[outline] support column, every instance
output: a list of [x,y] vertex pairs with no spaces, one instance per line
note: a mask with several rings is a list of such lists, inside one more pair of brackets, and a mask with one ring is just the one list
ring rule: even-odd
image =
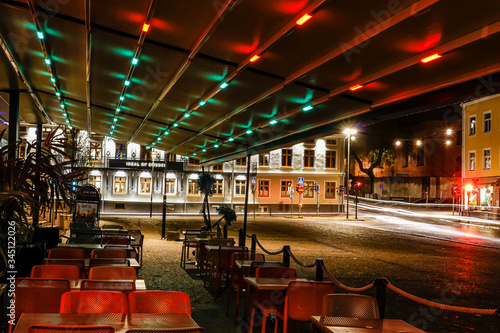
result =
[[13,159],[18,157],[18,147],[16,143],[19,139],[19,90],[13,90],[9,92],[9,117],[8,142],[10,146],[8,154],[8,158]]
[[[248,204],[248,200],[250,173],[250,160],[251,156],[249,153],[247,156],[247,165],[246,180],[245,195],[244,216],[243,230],[245,235],[246,235],[247,225],[247,220]],[[245,246],[246,237],[245,236],[243,244],[240,244],[240,246]]]

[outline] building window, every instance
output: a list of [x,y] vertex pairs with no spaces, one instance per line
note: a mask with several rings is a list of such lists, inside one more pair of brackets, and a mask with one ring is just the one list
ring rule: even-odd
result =
[[139,194],[150,194],[151,192],[152,178],[150,177],[140,177],[139,180]]
[[483,169],[486,170],[490,170],[491,168],[491,149],[489,148],[485,149],[483,149]]
[[92,185],[97,188],[100,193],[101,187],[101,176],[96,176],[90,175],[89,178],[89,184]]
[[191,165],[200,165],[200,160],[193,158],[190,157],[188,161],[188,164]]
[[491,131],[491,111],[489,111],[483,113],[483,133],[490,133]]
[[126,159],[127,157],[127,145],[125,144],[116,144],[116,151],[115,158],[118,159]]
[[469,171],[475,171],[476,169],[476,152],[474,151],[470,151],[469,154]]
[[168,194],[175,194],[175,187],[176,179],[174,178],[167,178],[165,181],[165,193]]
[[18,153],[18,158],[23,159],[25,158],[26,154],[26,143],[22,142],[24,143],[19,144]]
[[328,199],[335,199],[336,197],[336,182],[325,182],[325,198]]
[[270,181],[268,180],[259,180],[259,196],[262,197],[269,197],[270,193],[269,191],[270,185]]
[[314,167],[314,150],[311,150],[307,149],[309,150],[304,150],[304,167],[310,167],[310,168]]
[[476,116],[470,116],[469,119],[469,136],[475,136],[476,134]]
[[176,162],[176,154],[168,153],[166,158],[167,162]]
[[235,165],[238,166],[246,166],[246,159],[247,161],[246,157],[244,157],[242,158],[236,159],[235,161]]
[[326,139],[326,144],[331,145],[337,145],[337,140],[335,139]]
[[282,161],[281,166],[286,167],[291,167],[292,165],[292,149],[282,149]]
[[127,192],[127,177],[123,177],[115,176],[114,179],[114,193],[121,194],[126,194]]
[[400,153],[401,165],[402,168],[407,168],[408,166],[408,162],[409,156],[407,151],[405,151]]
[[194,195],[198,194],[199,190],[198,188],[197,179],[188,179],[188,194],[190,195]]
[[235,195],[239,196],[243,196],[245,195],[246,187],[246,180],[235,179]]
[[269,166],[269,154],[260,154],[259,157],[259,166]]
[[336,151],[332,150],[327,150],[325,156],[325,167],[328,168],[336,168]]
[[416,152],[416,166],[424,166],[425,157],[424,150],[425,149],[421,148],[417,151]]
[[212,170],[215,171],[223,171],[223,164],[217,164],[213,166],[212,165]]
[[216,195],[223,195],[223,179],[216,179],[214,185],[213,194]]
[[259,206],[259,213],[268,213],[269,211],[269,210],[268,206]]
[[292,181],[286,180],[282,180],[281,183],[281,197],[290,197],[290,194],[289,194],[292,189]]
[[304,186],[303,184],[304,190],[303,197],[306,198],[314,198],[315,185],[315,181],[304,181]]
[[102,159],[102,143],[98,142],[91,142],[90,145],[90,160],[93,161],[101,161]]

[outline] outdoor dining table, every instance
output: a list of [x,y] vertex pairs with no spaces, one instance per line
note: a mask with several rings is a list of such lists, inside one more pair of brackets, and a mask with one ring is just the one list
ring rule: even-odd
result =
[[[134,258],[126,258],[128,259],[130,263],[130,267],[132,267],[136,269],[136,271],[141,268],[141,266],[138,261]],[[85,267],[88,270],[90,267],[90,258],[85,258],[87,259],[83,259]]]
[[311,316],[310,322],[322,332],[327,333],[412,333],[425,332],[401,320],[395,319],[381,319],[359,320],[359,325],[355,325],[359,327],[345,326],[337,326],[329,325],[328,320],[329,317]]
[[27,333],[30,326],[37,325],[108,325],[113,327],[116,333],[123,333],[129,330],[149,330],[172,329],[200,328],[200,326],[187,314],[147,314],[143,313],[131,314],[70,314],[48,313],[23,313],[20,318],[13,333]]
[[[138,279],[134,280],[105,280],[108,282],[134,281],[135,283],[136,290],[147,290],[146,286],[145,281],[144,279]],[[80,290],[81,284],[81,283],[84,279],[69,279],[70,283],[71,290]],[[89,280],[87,279],[85,279],[85,280]]]

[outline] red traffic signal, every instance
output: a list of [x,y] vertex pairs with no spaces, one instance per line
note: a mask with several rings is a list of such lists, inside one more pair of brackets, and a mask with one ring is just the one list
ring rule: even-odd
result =
[[355,188],[356,190],[360,190],[362,186],[362,182],[361,181],[357,181],[355,184]]

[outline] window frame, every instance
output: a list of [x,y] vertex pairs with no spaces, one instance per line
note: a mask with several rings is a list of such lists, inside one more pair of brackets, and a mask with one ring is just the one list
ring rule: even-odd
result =
[[313,149],[305,149],[304,152],[303,158],[304,168],[314,168],[315,150]]
[[[151,195],[153,187],[153,181],[152,177],[144,176],[139,176],[138,183],[138,194],[141,195]],[[146,181],[143,182],[143,180],[149,180],[149,191],[147,190],[147,186],[148,182]],[[143,189],[143,184],[146,187],[144,188]]]
[[[477,165],[477,155],[475,150],[470,150],[472,151],[468,151],[468,158],[467,160],[468,164],[467,169],[468,167],[468,171],[476,171]],[[474,168],[471,168],[471,161],[473,160],[474,162]],[[473,158],[472,160],[471,158],[471,154],[474,154]]]
[[303,187],[304,187],[304,191],[302,195],[303,198],[312,199],[310,198],[315,198],[315,188],[314,184],[317,182],[313,180],[304,180]]
[[223,171],[223,165],[222,163],[220,164],[216,164],[212,166],[212,171]]
[[[281,150],[281,167],[292,167],[293,159],[293,149],[289,148],[284,148],[282,149]],[[286,164],[283,163],[286,162]]]
[[115,148],[115,159],[124,160],[128,159],[127,158],[127,144],[125,143],[117,143]]
[[[483,170],[491,170],[491,148],[483,148],[483,152],[482,161]],[[489,163],[489,167],[486,166],[486,154],[484,154],[488,151],[489,153],[488,160]]]
[[[336,194],[337,182],[335,181],[325,181],[324,184],[324,191],[325,199],[335,199],[337,198]],[[333,193],[333,196],[326,194],[328,193],[328,189],[331,189]],[[333,184],[333,187],[331,186],[326,185],[329,184]]]
[[268,167],[269,165],[269,154],[259,154],[259,167]]
[[95,162],[102,161],[103,153],[102,155],[103,149],[102,142],[95,141],[91,141],[90,144],[89,157],[91,162]]
[[[477,130],[477,119],[476,115],[470,115],[468,118],[468,135],[469,137],[473,136],[476,136]],[[474,126],[471,126],[472,122],[473,119]]]
[[246,192],[247,180],[245,179],[235,179],[234,182],[234,196],[245,196]]
[[[327,149],[325,152],[325,169],[337,169],[337,154],[338,151],[334,149]],[[334,166],[327,166],[330,165],[333,158]],[[333,153],[333,156],[327,156],[332,153]]]
[[[270,196],[270,183],[271,185],[270,179],[259,179],[259,191],[258,196],[264,198],[269,198]],[[267,195],[262,195],[263,191],[263,187],[267,187]],[[267,182],[267,185],[263,185],[262,182]]]
[[235,166],[246,166],[247,164],[247,158],[245,157],[241,157],[243,158],[239,158],[235,160]]
[[197,179],[192,179],[188,178],[187,183],[187,189],[188,193],[187,194],[191,196],[199,195],[200,194],[197,182]]
[[[224,194],[224,179],[220,178],[216,178],[213,187],[214,185],[213,194],[215,196],[223,196]],[[220,192],[219,194],[219,190],[220,188]]]
[[[176,193],[176,188],[177,180],[174,176],[174,178],[167,178],[165,179],[164,190],[164,194],[171,195],[175,195]],[[167,188],[169,191],[171,182],[168,181],[173,180],[173,192],[169,192],[168,193]]]
[[[113,181],[113,193],[116,194],[127,194],[128,192],[128,176],[114,176]],[[124,192],[118,191],[116,191],[117,179],[118,178],[123,178],[125,179],[124,184]]]
[[[287,194],[283,195],[283,188],[284,182],[287,182],[286,184],[287,189],[289,187],[292,189],[293,192],[293,180],[287,179],[281,179],[280,182],[280,198],[290,198],[290,194]],[[290,186],[288,186],[288,182],[290,184]],[[286,189],[285,194],[287,191]]]
[[[492,129],[492,113],[490,109],[489,111],[487,111],[483,112],[483,134],[491,133]],[[487,119],[486,120],[486,115],[489,115],[489,118]],[[487,129],[488,126],[488,131]]]
[[[101,192],[102,182],[102,176],[100,175],[89,175],[89,179],[88,181],[89,185],[92,185],[99,191],[97,192]],[[91,177],[98,178],[100,179],[97,181],[96,179],[92,180],[91,181]],[[98,183],[99,185],[100,186],[95,185]]]

